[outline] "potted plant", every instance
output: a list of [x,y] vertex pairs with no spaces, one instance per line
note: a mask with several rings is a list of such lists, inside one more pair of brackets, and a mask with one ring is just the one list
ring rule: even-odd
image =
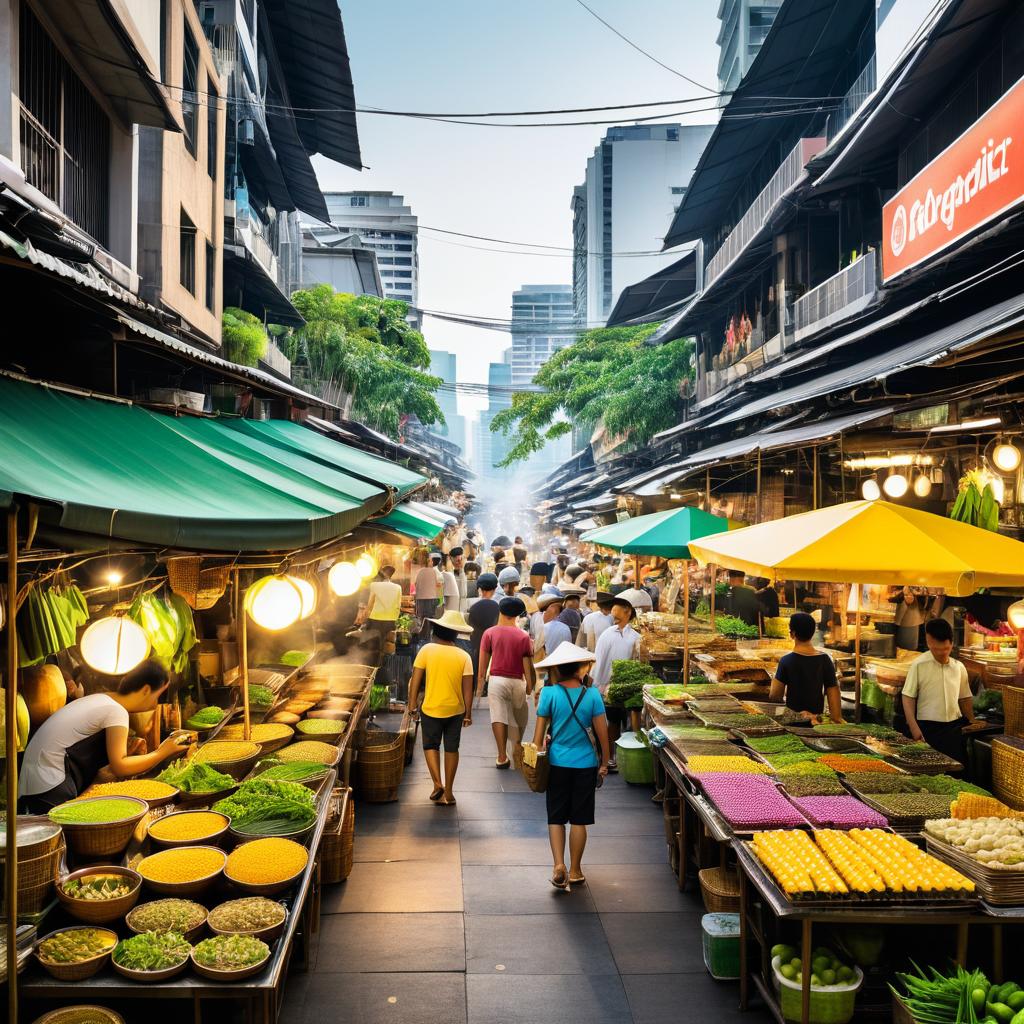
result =
[[413,617],[407,614],[400,614],[397,620],[396,627],[396,644],[407,645],[411,642],[411,633],[413,625]]

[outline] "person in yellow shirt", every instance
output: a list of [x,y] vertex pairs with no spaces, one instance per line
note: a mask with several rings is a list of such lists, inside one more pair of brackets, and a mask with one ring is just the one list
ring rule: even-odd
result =
[[[452,789],[459,761],[459,746],[462,728],[472,725],[473,666],[469,654],[455,643],[458,636],[472,633],[473,629],[460,611],[449,610],[440,618],[429,619],[431,626],[431,641],[420,648],[415,660],[409,690],[409,706],[420,719],[424,757],[434,786],[429,799],[439,806],[454,806],[456,802]],[[441,761],[442,741],[444,749],[444,773],[442,782]],[[423,692],[421,704],[419,700],[421,688]]]

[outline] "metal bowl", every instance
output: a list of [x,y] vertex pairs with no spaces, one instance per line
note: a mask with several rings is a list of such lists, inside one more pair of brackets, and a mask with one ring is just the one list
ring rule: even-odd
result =
[[189,964],[189,957],[183,958],[179,964],[164,969],[147,971],[129,968],[121,965],[111,957],[111,963],[116,972],[132,980],[147,983],[151,983],[163,981],[173,977],[183,972]]

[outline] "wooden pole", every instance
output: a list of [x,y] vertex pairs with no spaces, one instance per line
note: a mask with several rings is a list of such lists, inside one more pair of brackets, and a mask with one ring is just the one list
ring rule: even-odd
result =
[[684,659],[682,683],[687,686],[690,676],[689,667],[690,659],[689,636],[689,560],[688,558],[683,561],[684,619]]
[[714,632],[715,626],[717,567],[711,564],[710,568],[711,582],[710,605],[711,628]]
[[813,446],[813,481],[812,504],[812,509],[816,510],[818,507],[818,472],[819,468],[818,463],[818,446]]
[[6,959],[8,998],[8,1021],[14,1024],[18,1021],[17,924],[18,867],[17,862],[17,791],[18,785],[17,682],[18,660],[16,617],[17,607],[17,506],[11,505],[7,520],[7,592],[6,599],[7,637],[5,693],[6,813],[5,898],[6,909]]
[[246,742],[251,741],[251,719],[248,686],[247,618],[244,603],[244,598],[240,583],[240,570],[235,569],[236,624],[240,678],[243,706],[243,735]]
[[861,687],[862,683],[861,670],[861,588],[860,584],[856,584],[856,599],[855,648],[855,722],[861,722]]
[[755,510],[756,522],[761,523],[762,503],[761,491],[762,477],[762,460],[761,451],[759,448],[757,453],[756,474],[756,501]]
[[634,554],[634,587],[640,588],[641,584],[640,577],[640,558],[639,554]]
[[711,487],[710,468],[706,469],[705,482],[705,509],[709,514],[711,511]]

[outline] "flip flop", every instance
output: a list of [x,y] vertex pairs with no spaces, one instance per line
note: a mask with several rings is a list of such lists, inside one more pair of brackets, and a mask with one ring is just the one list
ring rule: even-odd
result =
[[570,876],[568,880],[570,884],[581,885],[586,884],[586,876],[581,876],[577,878],[574,878]]
[[443,795],[444,791],[443,787],[435,789],[429,796],[430,801],[435,802],[439,801]]
[[503,770],[511,768],[511,760],[505,760],[504,762],[496,761],[495,764],[495,768],[499,770]]
[[556,888],[563,891],[570,891],[570,883],[567,869],[562,868],[554,871],[550,879],[551,884]]
[[436,802],[438,806],[442,806],[449,807],[456,806],[457,802],[453,796],[450,800],[440,799]]

